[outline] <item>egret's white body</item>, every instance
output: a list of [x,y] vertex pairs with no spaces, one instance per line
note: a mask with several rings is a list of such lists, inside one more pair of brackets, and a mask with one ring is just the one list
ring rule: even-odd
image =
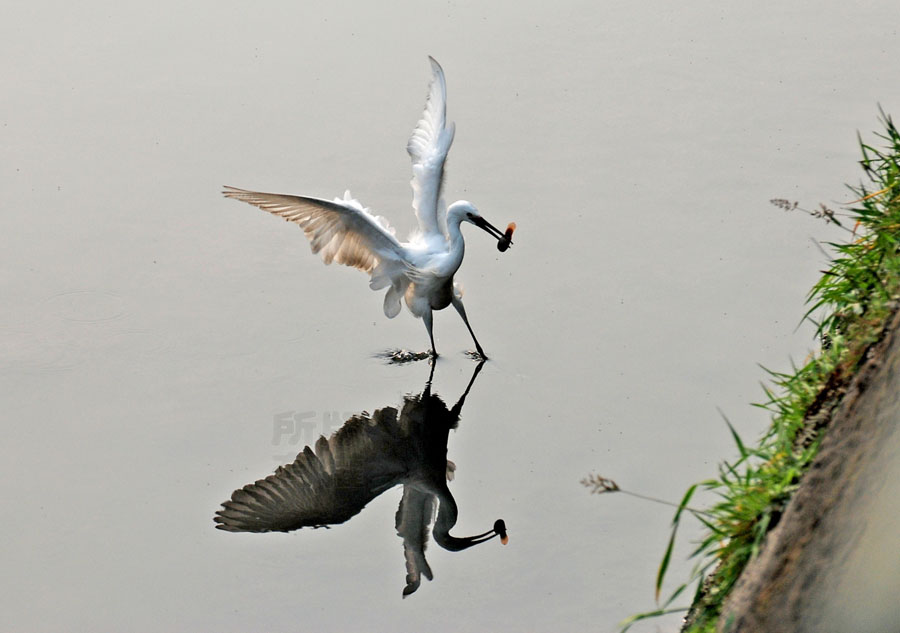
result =
[[297,224],[304,230],[314,253],[320,253],[326,265],[334,262],[354,267],[371,274],[370,287],[374,290],[387,289],[384,301],[384,314],[391,319],[398,314],[403,299],[412,314],[424,320],[435,356],[432,322],[432,312],[453,305],[465,322],[480,355],[484,353],[469,324],[461,298],[461,292],[452,279],[463,261],[465,245],[460,226],[464,221],[475,224],[502,241],[503,234],[483,219],[476,208],[468,201],[457,201],[446,208],[441,194],[445,161],[454,137],[454,125],[446,122],[446,85],[442,68],[430,57],[433,74],[425,109],[407,145],[413,168],[413,205],[420,229],[406,242],[400,243],[386,220],[373,214],[346,191],[344,197],[330,201],[316,198],[255,192],[229,187],[223,193],[228,197],[246,202]]

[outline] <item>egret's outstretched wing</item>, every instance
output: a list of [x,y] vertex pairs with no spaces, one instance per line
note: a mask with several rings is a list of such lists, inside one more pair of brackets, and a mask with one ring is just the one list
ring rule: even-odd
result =
[[408,143],[407,150],[412,160],[413,176],[411,183],[413,190],[413,204],[421,230],[426,236],[439,235],[447,236],[446,208],[441,198],[444,164],[454,137],[454,125],[446,123],[446,85],[442,68],[433,58],[429,57],[433,73],[424,113],[416,126]]
[[351,266],[372,274],[381,262],[405,263],[404,250],[385,219],[371,214],[347,192],[343,200],[328,201],[316,198],[256,192],[226,186],[223,194],[227,197],[246,202],[299,225],[304,231],[309,240],[313,253],[321,253],[325,263],[329,265],[333,261],[344,265]]

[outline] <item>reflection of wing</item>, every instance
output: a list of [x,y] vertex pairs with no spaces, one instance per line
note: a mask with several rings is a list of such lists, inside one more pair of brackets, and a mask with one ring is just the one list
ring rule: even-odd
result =
[[377,494],[366,487],[365,482],[360,482],[355,486],[350,481],[343,481],[327,470],[322,460],[307,447],[292,464],[278,468],[274,474],[234,492],[230,501],[225,502],[215,518],[217,528],[229,531],[245,532],[290,531],[305,527],[320,527],[325,525],[342,523],[356,514]]
[[214,518],[218,529],[236,532],[290,531],[305,527],[317,527],[342,523],[358,513],[369,501],[396,484],[407,468],[382,449],[385,439],[390,440],[396,428],[396,409],[386,408],[375,412],[371,419],[366,416],[353,416],[331,439],[319,438],[314,452],[307,446],[291,464],[277,468],[275,473],[235,491],[230,500],[225,502]]
[[414,194],[413,205],[423,234],[432,235],[447,236],[446,209],[441,198],[444,164],[454,137],[454,124],[446,125],[446,85],[444,75],[440,66],[434,59],[429,57],[433,73],[424,113],[418,123],[408,143],[407,150],[412,160],[413,172],[412,186]]
[[393,231],[384,218],[370,214],[358,201],[352,199],[347,191],[343,200],[329,201],[315,198],[247,191],[231,187],[225,187],[224,196],[243,201],[297,224],[302,228],[310,242],[313,253],[321,253],[326,264],[334,262],[354,267],[374,275],[380,263],[397,264],[402,268],[405,261],[404,249],[394,236]]
[[417,590],[421,581],[421,576],[425,576],[430,581],[433,577],[432,572],[425,558],[425,550],[429,535],[429,526],[433,518],[436,498],[434,494],[424,492],[412,486],[406,485],[403,490],[403,494],[400,505],[396,514],[396,527],[398,535],[403,538],[403,542],[407,573],[407,584],[403,591],[404,598]]

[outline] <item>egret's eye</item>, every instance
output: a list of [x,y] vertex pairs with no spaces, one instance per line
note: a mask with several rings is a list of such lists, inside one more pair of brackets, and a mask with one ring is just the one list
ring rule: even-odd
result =
[[469,219],[473,219],[474,217],[474,216],[471,212],[467,212],[467,216]]

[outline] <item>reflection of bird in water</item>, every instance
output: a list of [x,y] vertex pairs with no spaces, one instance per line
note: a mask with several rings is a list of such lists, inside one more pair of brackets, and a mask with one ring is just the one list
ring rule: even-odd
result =
[[407,570],[407,585],[402,594],[408,595],[418,588],[422,575],[431,580],[432,573],[424,555],[430,523],[434,519],[432,533],[437,544],[450,551],[462,550],[499,535],[505,544],[507,540],[505,524],[497,519],[492,529],[478,535],[462,537],[449,534],[457,522],[458,508],[447,484],[455,467],[446,457],[449,431],[456,427],[464,401],[484,362],[478,365],[460,400],[449,411],[439,396],[431,393],[431,378],[422,394],[406,397],[401,411],[391,406],[376,410],[371,416],[365,414],[353,416],[330,438],[319,437],[314,451],[307,446],[291,464],[278,468],[274,474],[235,491],[214,518],[217,528],[235,532],[291,531],[305,527],[323,527],[347,521],[378,495],[398,484],[403,484],[403,496],[396,515],[396,531],[403,539]]
[[447,208],[441,196],[445,160],[454,137],[454,125],[446,123],[446,88],[443,70],[434,59],[430,58],[433,74],[425,110],[406,147],[413,163],[413,203],[420,231],[405,243],[399,242],[385,219],[372,214],[346,192],[344,198],[330,201],[315,198],[255,192],[229,187],[223,192],[225,196],[246,202],[297,224],[304,230],[314,253],[321,253],[326,264],[333,261],[360,269],[371,275],[370,287],[374,290],[388,288],[383,305],[386,316],[393,318],[400,312],[402,298],[414,316],[424,319],[435,357],[432,311],[443,309],[452,304],[465,323],[475,343],[478,355],[485,356],[469,324],[458,287],[452,279],[463,261],[465,247],[460,225],[464,222],[472,223],[498,239],[498,249],[504,251],[510,246],[514,223],[504,234],[485,220],[474,206],[466,201],[457,201]]

